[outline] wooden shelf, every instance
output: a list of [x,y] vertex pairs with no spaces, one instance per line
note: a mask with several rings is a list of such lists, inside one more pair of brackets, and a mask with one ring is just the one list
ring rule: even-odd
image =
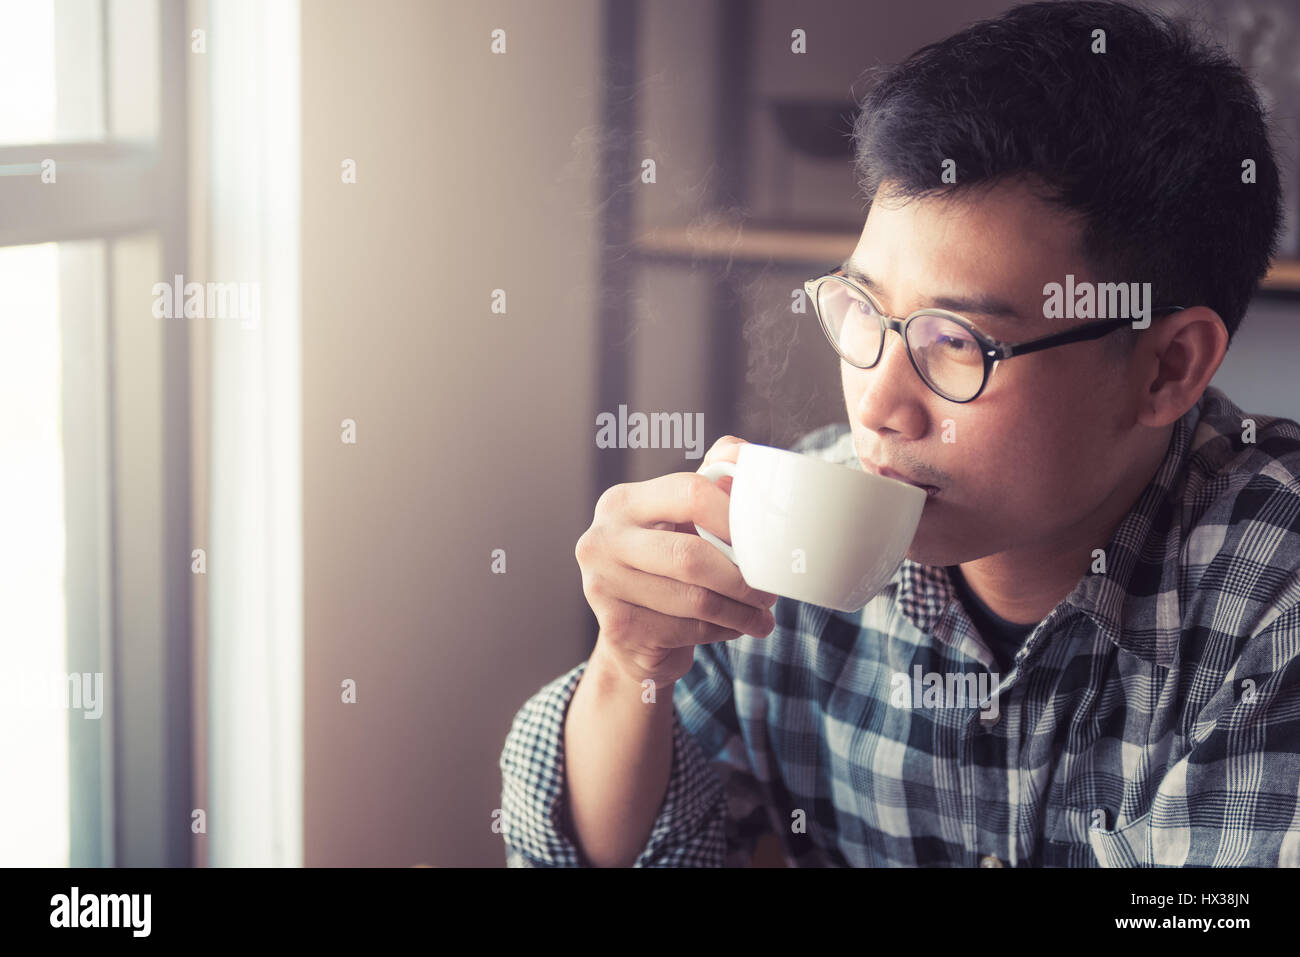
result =
[[[637,235],[633,243],[640,254],[649,258],[670,261],[710,260],[765,264],[828,266],[849,256],[857,244],[859,233],[850,231],[786,228],[733,224],[647,229]],[[1300,294],[1300,259],[1278,259],[1260,285],[1264,292]]]
[[1274,291],[1293,292],[1300,292],[1300,260],[1288,259],[1281,259],[1274,262],[1268,274],[1261,282],[1261,288]]
[[851,254],[858,240],[858,233],[844,231],[789,229],[724,224],[704,227],[677,227],[644,230],[635,237],[634,244],[639,252],[653,258],[680,260],[706,259],[766,263],[827,265],[840,262]]

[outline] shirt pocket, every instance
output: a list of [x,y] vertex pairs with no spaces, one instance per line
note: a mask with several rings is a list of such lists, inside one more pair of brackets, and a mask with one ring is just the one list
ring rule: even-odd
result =
[[1132,867],[1149,866],[1150,859],[1148,839],[1151,811],[1114,827],[1095,826],[1100,819],[1099,808],[1058,807],[1048,816],[1046,834],[1048,845],[1045,855],[1045,863],[1073,867]]

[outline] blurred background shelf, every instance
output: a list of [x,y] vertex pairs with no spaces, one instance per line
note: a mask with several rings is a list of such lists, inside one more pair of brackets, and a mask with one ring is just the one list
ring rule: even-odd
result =
[[[858,232],[843,229],[764,224],[746,224],[737,222],[704,226],[651,228],[637,232],[633,246],[642,258],[665,262],[693,262],[701,260],[751,265],[811,266],[821,268],[837,264],[850,255],[860,237]],[[1300,295],[1300,259],[1278,259],[1261,284],[1259,295]]]
[[634,243],[640,256],[665,261],[728,260],[754,264],[812,265],[820,267],[846,259],[857,243],[859,233],[845,230],[748,225],[738,223],[699,227],[681,227],[648,229],[637,233]]
[[1300,260],[1294,259],[1280,259],[1275,261],[1269,273],[1261,283],[1260,295],[1275,293],[1290,295],[1300,295]]

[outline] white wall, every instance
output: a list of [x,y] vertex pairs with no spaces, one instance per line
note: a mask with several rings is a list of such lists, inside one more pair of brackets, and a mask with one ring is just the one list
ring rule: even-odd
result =
[[[512,715],[530,694],[587,655],[588,619],[573,547],[590,520],[594,438],[594,287],[598,226],[591,133],[599,115],[599,4],[593,0],[546,3],[314,2],[303,4],[303,399],[305,722],[305,863],[316,865],[504,865],[504,845],[490,827],[500,800],[499,755]],[[506,29],[506,55],[489,53],[490,31]],[[357,704],[340,704],[340,681],[357,681]],[[489,310],[494,288],[507,289],[507,316]],[[490,574],[490,553],[505,548],[507,574]],[[341,443],[340,421],[357,422],[357,444]],[[340,162],[356,160],[357,184],[341,183]]]

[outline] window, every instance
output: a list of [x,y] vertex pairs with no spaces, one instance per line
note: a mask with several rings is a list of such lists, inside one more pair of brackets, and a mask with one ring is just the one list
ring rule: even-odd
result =
[[0,395],[6,410],[0,431],[0,670],[16,693],[0,697],[0,741],[9,785],[0,792],[0,865],[187,864],[188,844],[163,822],[177,814],[184,829],[189,793],[188,568],[168,560],[188,539],[187,333],[150,321],[147,293],[155,280],[185,260],[184,99],[159,83],[163,73],[184,75],[185,5],[145,0],[1,0],[0,10],[0,270]]

